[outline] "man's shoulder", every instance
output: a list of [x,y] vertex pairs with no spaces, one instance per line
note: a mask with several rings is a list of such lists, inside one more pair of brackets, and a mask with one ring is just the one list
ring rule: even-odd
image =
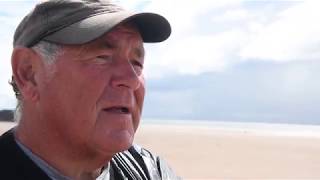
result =
[[12,130],[9,130],[0,136],[0,157],[1,161],[0,162],[0,166],[1,178],[11,178],[16,179],[18,178],[14,178],[19,175],[17,175],[18,171],[16,171],[16,165],[15,167],[16,159],[16,148],[14,142],[14,138]]
[[21,179],[42,179],[46,180],[47,179],[49,180],[49,177],[35,164],[33,162],[18,146],[15,140],[14,136],[13,129],[11,129],[0,136],[0,160],[1,158],[0,165],[0,179],[20,180]]
[[144,160],[149,171],[152,169],[155,170],[156,168],[157,172],[155,173],[159,174],[160,178],[163,180],[178,180],[182,179],[181,177],[177,176],[170,166],[169,165],[163,158],[152,152],[147,149],[144,148],[137,145],[134,145],[133,148],[134,148],[140,153],[142,157],[145,157]]
[[17,160],[18,160],[19,154],[18,154],[19,152],[17,144],[16,145],[13,133],[13,129],[9,130],[0,136],[0,160],[1,158],[0,165],[0,170],[3,171],[5,169],[9,170],[14,167]]
[[150,151],[140,146],[135,144],[129,150],[117,153],[112,160],[113,168],[116,168],[116,170],[121,171],[122,174],[126,175],[137,174],[139,179],[179,179],[168,165],[161,158]]
[[137,153],[142,157],[147,158],[156,163],[158,156],[147,149],[140,146],[136,144],[135,144],[133,145],[132,145],[130,149],[128,151],[132,153],[133,155],[133,153]]
[[6,156],[6,153],[10,153],[12,151],[9,149],[14,148],[15,144],[14,143],[14,139],[13,130],[11,130],[13,129],[9,130],[4,133],[0,136],[0,156]]

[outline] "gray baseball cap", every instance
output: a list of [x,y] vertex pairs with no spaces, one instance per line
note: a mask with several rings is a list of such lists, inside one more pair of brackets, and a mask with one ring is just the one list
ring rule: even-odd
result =
[[128,11],[109,0],[47,0],[38,4],[20,23],[15,32],[13,45],[18,46],[31,47],[41,40],[62,44],[83,44],[91,41],[110,31],[114,27],[121,23],[130,21],[136,25],[142,37],[144,42],[160,42],[165,40],[171,35],[171,28],[169,22],[162,16],[158,14],[145,12],[139,13]]

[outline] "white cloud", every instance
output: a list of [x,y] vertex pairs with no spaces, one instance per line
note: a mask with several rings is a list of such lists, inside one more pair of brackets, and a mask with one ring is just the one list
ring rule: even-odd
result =
[[15,99],[14,94],[11,87],[8,82],[11,78],[11,65],[10,60],[12,48],[11,45],[11,41],[2,41],[2,39],[9,39],[7,38],[0,38],[1,43],[0,44],[0,49],[2,49],[3,50],[1,54],[0,65],[1,63],[0,70],[0,109],[7,108],[14,108],[16,103]]
[[11,43],[12,42],[7,40],[10,38],[0,38],[0,49],[2,49],[3,50],[1,54],[0,65],[1,63],[0,70],[1,73],[0,78],[0,97],[1,101],[0,105],[0,109],[4,107],[9,106],[12,108],[14,107],[15,101],[14,94],[9,83],[8,83],[11,78],[11,62],[10,60],[12,48]]
[[33,1],[0,1],[0,22],[1,26],[0,33],[0,47],[1,51],[0,58],[0,100],[0,109],[5,108],[14,108],[16,103],[15,99],[14,94],[8,82],[11,78],[11,60],[12,44],[14,31],[17,25],[25,14],[29,11],[32,6]]
[[235,21],[244,20],[248,19],[248,18],[250,15],[247,10],[243,9],[231,9],[233,10],[229,10],[225,12],[225,13],[220,16],[214,16],[212,19],[213,22],[217,22],[222,23],[220,22]]
[[[132,9],[132,10],[137,8],[139,5],[139,4],[145,2],[143,1],[137,0],[131,1],[133,0],[115,0],[112,2],[118,3],[124,8],[128,9]],[[149,1],[144,1],[147,2]]]
[[169,21],[172,27],[172,33],[170,38],[165,42],[154,45],[154,47],[147,46],[150,56],[146,56],[151,60],[147,60],[147,77],[160,77],[172,74],[180,73],[185,74],[197,74],[210,71],[222,71],[228,63],[226,60],[230,58],[231,52],[235,48],[234,44],[238,44],[240,39],[242,39],[241,35],[242,32],[235,30],[228,32],[202,34],[198,29],[205,28],[207,27],[202,25],[203,17],[207,18],[207,26],[210,26],[210,12],[225,7],[238,5],[241,1],[187,1],[189,2],[183,1],[160,0],[156,1],[151,1],[145,8],[146,11],[156,12],[166,17]]
[[[320,58],[319,44],[320,40],[320,24],[317,22],[320,17],[319,5],[318,1],[310,1],[282,4],[279,2],[258,2],[240,1],[191,1],[184,3],[177,1],[161,0],[163,1],[151,1],[146,9],[160,13],[169,19],[173,30],[172,35],[168,41],[149,49],[151,61],[147,61],[148,65],[147,73],[149,77],[162,77],[172,73],[195,74],[206,72],[222,71],[230,65],[249,59],[286,62],[294,60],[299,60],[316,59]],[[255,8],[246,6],[251,3],[255,3],[259,6]]]
[[172,27],[174,36],[181,36],[186,35],[185,33],[189,32],[195,29],[198,25],[200,20],[198,16],[205,14],[210,11],[221,8],[240,3],[239,1],[229,0],[217,0],[213,1],[209,0],[200,0],[202,1],[194,0],[187,1],[181,0],[174,0],[176,1],[168,0],[154,0],[149,3],[144,10],[158,13],[165,16],[169,20]]
[[288,9],[279,15],[278,19],[272,23],[259,28],[260,30],[258,33],[251,36],[252,39],[240,54],[244,58],[254,58],[267,60],[280,61],[305,60],[312,59],[320,59],[320,25],[318,22],[320,18],[320,10],[319,12],[320,5],[319,1],[305,1],[307,2],[300,3],[293,7]]
[[[238,51],[238,50],[246,39],[244,38],[242,31],[235,30],[233,31],[225,32],[214,35],[197,35],[185,38],[178,41],[170,41],[164,44],[159,47],[157,52],[153,51],[154,54],[149,58],[151,59],[146,61],[150,67],[147,68],[147,75],[153,77],[157,77],[165,75],[164,72],[165,69],[168,73],[191,74],[195,75],[204,72],[221,71],[234,61],[234,51]],[[147,55],[147,60],[149,57]],[[170,46],[166,45],[170,44]]]

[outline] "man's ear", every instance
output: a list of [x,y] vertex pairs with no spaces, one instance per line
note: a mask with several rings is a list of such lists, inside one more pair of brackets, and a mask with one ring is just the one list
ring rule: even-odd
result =
[[12,67],[12,71],[14,78],[15,81],[22,95],[23,99],[31,101],[35,101],[39,96],[38,97],[37,85],[35,77],[35,75],[37,68],[37,63],[39,63],[39,56],[30,48],[20,47],[16,47],[13,51],[11,59]]

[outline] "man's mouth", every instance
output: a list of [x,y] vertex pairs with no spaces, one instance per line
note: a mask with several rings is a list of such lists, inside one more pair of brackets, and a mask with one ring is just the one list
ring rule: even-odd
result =
[[103,110],[109,112],[114,113],[127,114],[131,113],[130,112],[129,108],[125,107],[109,107],[111,108],[106,108]]

